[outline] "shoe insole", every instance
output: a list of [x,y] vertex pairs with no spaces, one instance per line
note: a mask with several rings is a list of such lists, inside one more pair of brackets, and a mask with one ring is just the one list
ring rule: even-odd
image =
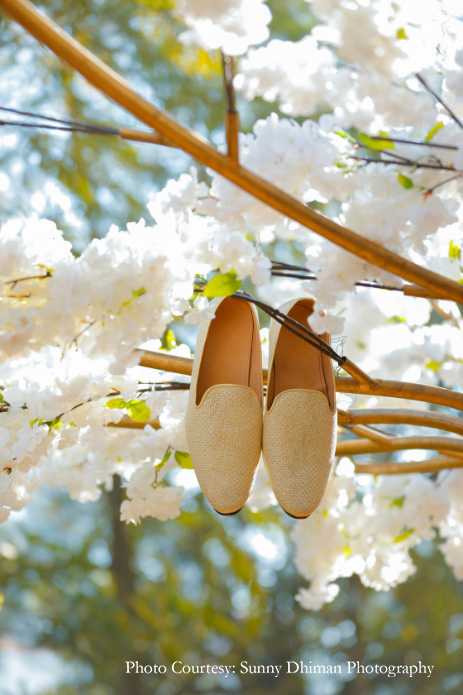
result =
[[[319,391],[327,397],[331,409],[334,410],[334,388],[330,358],[304,340],[285,328],[281,327],[274,352],[273,367],[270,377],[267,405],[268,411],[277,395],[289,389],[302,389]],[[288,315],[303,325],[309,327],[307,321],[313,310],[313,300],[307,299],[298,302],[292,307]],[[319,336],[328,344],[331,338],[327,332]]]
[[255,391],[262,405],[260,345],[260,338],[254,312],[251,306],[243,300],[230,297],[222,301],[215,313],[215,318],[211,321],[204,347],[199,372],[196,397],[196,404],[199,405],[206,391],[213,386],[223,384],[233,384],[249,386]]

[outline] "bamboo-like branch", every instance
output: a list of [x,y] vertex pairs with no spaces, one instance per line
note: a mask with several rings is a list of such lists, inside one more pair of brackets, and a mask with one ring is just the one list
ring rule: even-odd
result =
[[441,293],[435,292],[418,286],[413,284],[406,284],[403,288],[403,294],[406,296],[417,297],[429,299],[443,299]]
[[423,436],[413,436],[411,437],[392,437],[388,440],[381,443],[372,441],[368,439],[358,439],[346,440],[338,442],[336,450],[336,456],[351,456],[359,454],[368,454],[385,452],[390,451],[399,451],[411,449],[417,449],[447,452],[448,451],[463,452],[463,439],[451,437]]
[[[452,451],[452,457],[463,459],[463,450],[461,451]],[[438,453],[441,454],[445,454],[445,451],[439,451],[438,449]]]
[[[409,424],[445,430],[457,434],[463,435],[463,420],[456,417],[437,413],[407,410],[392,410],[384,409],[349,411],[338,410],[338,422],[342,425],[350,424],[354,422],[364,422],[380,424]],[[134,429],[143,429],[147,423],[155,429],[160,429],[159,419],[153,419],[140,423],[135,422],[125,415],[119,423],[110,423],[114,427],[128,427]],[[372,433],[384,436],[388,442],[391,437],[370,428],[360,429],[360,425],[353,425],[352,432],[367,437],[367,429],[369,438],[373,438]],[[459,452],[454,451],[454,455],[460,456]],[[375,441],[381,441],[378,436]]]
[[391,439],[391,436],[387,434],[370,427],[366,425],[355,425],[351,427],[351,431],[358,436],[367,438],[379,444],[383,444],[383,443],[387,446]]
[[119,137],[126,140],[156,144],[171,147],[172,145],[166,139],[155,132],[143,131],[125,127],[119,129],[117,133]]
[[416,473],[429,473],[436,472],[447,469],[463,468],[463,460],[459,460],[448,457],[437,457],[421,462],[400,463],[394,462],[382,462],[384,463],[369,462],[360,464],[355,462],[355,473],[360,474],[385,475],[407,474]]
[[147,421],[139,422],[135,421],[125,414],[119,422],[111,422],[106,425],[107,427],[133,429],[140,430],[144,429],[146,425],[150,425],[153,429],[157,430],[162,429],[158,418],[154,418]]
[[141,349],[136,349],[134,352],[140,356],[140,360],[139,365],[145,367],[173,373],[182,374],[191,377],[193,361],[192,359],[171,355],[167,353],[146,351]]
[[370,388],[374,388],[374,385],[376,380],[371,377],[362,370],[355,364],[347,358],[342,366],[342,368],[356,380],[361,383]]
[[428,269],[421,267],[318,213],[264,179],[236,163],[232,158],[221,154],[204,138],[182,126],[148,102],[133,90],[126,81],[61,29],[50,19],[44,16],[27,0],[0,0],[0,7],[37,39],[46,45],[73,68],[82,74],[90,83],[157,132],[170,143],[180,148],[206,166],[211,168],[259,200],[351,253],[404,279],[437,293],[442,293],[443,297],[463,303],[463,288],[459,284]]
[[236,110],[232,112],[228,111],[225,116],[227,147],[227,154],[232,160],[238,163],[239,159],[239,139],[240,123],[239,114]]
[[444,388],[394,380],[376,379],[374,383],[374,388],[370,388],[351,378],[338,376],[336,379],[336,390],[339,392],[355,394],[381,396],[420,401],[450,407],[463,411],[463,394]]
[[[373,386],[362,383],[351,377],[335,376],[337,392],[367,395],[384,396],[420,401],[442,405],[463,411],[463,394],[443,388],[413,383],[379,379],[375,379]],[[164,353],[136,350],[140,355],[140,365],[159,370],[187,375],[191,375],[193,360]],[[267,384],[267,370],[263,370],[263,383]]]
[[347,411],[338,409],[338,423],[343,426],[353,426],[363,424],[384,424],[399,425],[404,424],[428,427],[451,432],[456,434],[463,435],[463,419],[458,417],[432,411],[426,411],[406,409],[354,409]]
[[[359,463],[355,462],[355,472],[358,474],[388,475],[435,472],[446,469],[463,468],[463,458],[458,457],[454,458],[447,456],[433,458],[422,462],[408,462],[404,463],[392,462],[383,462],[379,463],[375,462]],[[124,416],[119,423],[110,423],[106,426],[114,428],[122,428],[134,430],[141,430],[148,424],[156,430],[160,429],[161,427],[158,419],[152,419],[146,422],[136,422],[132,420],[128,416]],[[345,455],[337,450],[336,455]]]
[[225,116],[225,123],[227,146],[227,154],[234,162],[239,163],[239,137],[240,123],[239,114],[236,108],[236,101],[234,85],[234,74],[235,70],[234,57],[226,55],[222,52],[222,60],[224,83],[227,105],[227,110]]

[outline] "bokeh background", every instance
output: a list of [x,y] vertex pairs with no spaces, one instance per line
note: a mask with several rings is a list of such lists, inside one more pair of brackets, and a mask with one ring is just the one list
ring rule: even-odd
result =
[[[181,517],[168,522],[146,519],[140,527],[126,526],[118,520],[122,492],[118,483],[98,501],[80,505],[62,493],[44,488],[40,497],[0,528],[0,695],[189,695],[195,693],[226,693],[306,695],[457,695],[463,692],[463,591],[432,542],[423,543],[414,554],[418,570],[409,582],[387,593],[364,589],[357,578],[342,581],[338,599],[315,614],[302,610],[293,598],[303,581],[295,571],[289,531],[294,522],[273,509],[256,514],[244,510],[237,517],[221,518],[206,506],[191,480]],[[39,131],[0,125],[0,218],[39,216],[55,220],[79,253],[91,238],[105,235],[112,223],[122,228],[130,221],[149,216],[145,205],[168,180],[188,170],[192,163],[186,155],[160,147],[124,142],[115,137]],[[97,0],[89,1],[56,0],[37,3],[51,18],[123,75],[143,95],[219,145],[224,142],[223,118],[224,102],[219,56],[183,46],[176,38],[182,29],[172,16],[170,0]],[[0,15],[0,105],[111,126],[141,127],[135,120],[98,93],[16,25]],[[124,674],[126,660],[169,664],[177,658],[186,663],[283,664],[288,660],[336,665],[351,661],[391,664],[425,663],[435,666],[432,678],[335,676],[325,675],[237,676],[228,678],[133,675]],[[304,0],[270,0],[273,37],[300,39],[314,23]],[[258,100],[251,104],[238,99],[243,129],[249,132],[255,120],[278,108]]]

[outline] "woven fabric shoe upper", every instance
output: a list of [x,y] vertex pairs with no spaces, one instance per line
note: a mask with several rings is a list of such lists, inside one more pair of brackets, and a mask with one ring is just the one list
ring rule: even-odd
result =
[[[321,502],[329,476],[336,447],[337,415],[334,399],[334,377],[331,363],[315,348],[308,345],[272,320],[270,330],[269,369],[269,390],[264,418],[263,435],[263,457],[274,492],[282,508],[292,516],[300,518],[309,516]],[[302,306],[299,315],[293,311],[298,300],[290,300],[279,309],[286,314],[292,312],[301,324],[310,313],[309,301],[305,300],[305,310]],[[287,334],[279,341],[283,331]],[[304,388],[308,383],[313,388]]]
[[326,397],[318,391],[290,390],[278,395],[270,411],[264,414],[263,444],[264,460],[274,492],[282,508],[291,515],[297,517],[307,517],[318,507],[324,494],[332,463],[336,446],[336,414],[331,411]]
[[243,300],[228,298],[224,300],[214,300],[211,307],[217,317],[202,323],[197,340],[186,419],[186,431],[190,454],[200,487],[214,509],[223,514],[230,514],[239,510],[247,500],[260,456],[262,439],[262,390],[260,340],[257,328],[257,311]]
[[186,425],[189,448],[199,484],[204,494],[214,509],[224,514],[229,514],[240,509],[248,498],[261,451],[262,433],[262,411],[255,393],[249,387],[234,385],[215,386],[208,390],[200,406],[195,405],[188,410]]

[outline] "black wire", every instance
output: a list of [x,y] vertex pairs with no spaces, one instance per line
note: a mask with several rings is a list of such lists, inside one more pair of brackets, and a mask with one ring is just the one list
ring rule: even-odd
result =
[[109,129],[101,131],[99,129],[91,127],[78,127],[56,126],[48,124],[34,123],[30,123],[15,121],[6,121],[0,120],[0,126],[17,126],[25,128],[43,129],[67,132],[80,132],[92,134],[113,135],[117,135],[119,131],[115,130],[109,133]]
[[118,130],[104,126],[89,124],[71,120],[57,118],[52,116],[24,111],[8,107],[0,106],[0,111],[11,113],[18,115],[26,116],[43,120],[50,121],[70,126],[75,126],[79,128],[87,129],[93,132],[99,132],[109,134],[118,134]]
[[[277,261],[272,261],[272,266],[271,275],[278,277],[288,277],[297,279],[318,280],[318,279],[312,272],[304,267],[281,263]],[[402,288],[383,285],[373,281],[361,281],[354,283],[357,286],[367,287],[377,289],[384,289],[392,291],[402,291]],[[283,272],[287,269],[300,271],[309,274],[305,275],[287,272]]]
[[232,296],[253,303],[261,309],[281,325],[303,339],[311,345],[335,361],[341,366],[347,361],[347,357],[342,357],[329,345],[319,336],[306,327],[287,315],[244,292],[238,292]]

